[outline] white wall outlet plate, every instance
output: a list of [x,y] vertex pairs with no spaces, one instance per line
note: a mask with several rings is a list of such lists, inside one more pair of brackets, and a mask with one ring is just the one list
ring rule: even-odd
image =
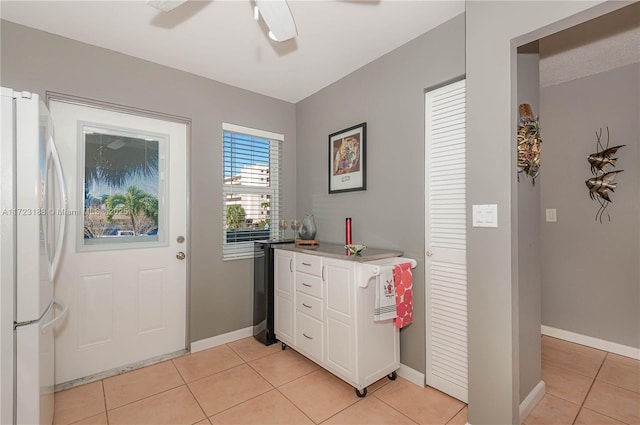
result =
[[497,204],[488,204],[484,205],[472,205],[472,227],[498,227],[498,223]]
[[557,222],[557,218],[556,209],[547,209],[545,210],[546,214],[546,222]]

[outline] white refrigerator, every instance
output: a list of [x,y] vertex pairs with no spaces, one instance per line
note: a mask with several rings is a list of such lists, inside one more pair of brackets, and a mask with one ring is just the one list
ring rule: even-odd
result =
[[53,419],[54,395],[54,329],[63,323],[67,308],[62,301],[54,297],[54,281],[62,250],[67,210],[67,199],[64,177],[53,137],[53,130],[48,110],[37,94],[1,88],[0,155],[0,424],[51,424]]

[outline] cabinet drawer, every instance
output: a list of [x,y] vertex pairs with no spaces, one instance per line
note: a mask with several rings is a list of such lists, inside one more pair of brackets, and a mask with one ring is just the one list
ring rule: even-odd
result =
[[296,312],[296,346],[306,353],[320,361],[323,361],[323,327],[321,322],[300,312]]
[[306,273],[313,274],[311,275],[321,276],[322,268],[322,257],[313,255],[306,254],[296,253],[295,258],[295,265],[296,271],[300,271]]
[[296,308],[297,310],[317,319],[322,321],[323,317],[322,313],[323,303],[320,299],[298,292],[296,295]]
[[322,293],[322,281],[321,277],[309,275],[304,273],[296,272],[296,289],[301,292],[315,297],[321,299],[323,298]]

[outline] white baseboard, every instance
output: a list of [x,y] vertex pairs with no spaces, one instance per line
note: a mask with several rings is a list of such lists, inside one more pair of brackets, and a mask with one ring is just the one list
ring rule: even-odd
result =
[[640,348],[631,347],[597,338],[584,335],[543,325],[541,327],[541,333],[544,335],[561,339],[609,352],[636,359],[640,359]]
[[[522,402],[519,407],[519,423],[522,424],[544,395],[546,391],[546,387],[545,382],[541,380],[533,389]],[[466,425],[471,425],[467,420]]]
[[544,395],[546,391],[546,387],[545,382],[541,380],[533,389],[522,402],[519,407],[519,419],[521,425]]
[[208,338],[196,341],[191,343],[191,353],[193,353],[201,351],[235,341],[241,339],[248,337],[253,336],[253,328],[254,327],[250,326],[245,328]]
[[401,364],[397,374],[403,378],[421,387],[425,387],[425,375],[422,373],[414,369],[403,364]]

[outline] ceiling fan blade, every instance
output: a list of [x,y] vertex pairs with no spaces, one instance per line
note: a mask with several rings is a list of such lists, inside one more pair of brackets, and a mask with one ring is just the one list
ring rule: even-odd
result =
[[287,3],[285,0],[255,0],[255,2],[263,19],[271,32],[270,36],[280,42],[288,40],[297,36],[298,34],[294,19]]
[[146,4],[150,6],[165,12],[168,12],[176,8],[186,2],[188,0],[146,0]]

